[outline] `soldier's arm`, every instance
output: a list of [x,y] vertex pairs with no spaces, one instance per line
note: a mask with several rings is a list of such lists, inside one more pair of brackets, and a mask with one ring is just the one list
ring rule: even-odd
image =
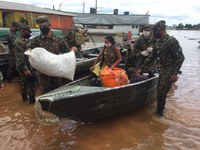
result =
[[81,46],[80,41],[79,43],[76,39],[75,42],[77,44],[75,44],[79,51],[80,49],[81,51]]
[[61,53],[65,53],[70,51],[70,49],[68,45],[64,39],[60,39],[59,42],[60,40],[59,44],[60,42],[59,46],[60,44],[60,51]]
[[39,41],[37,37],[35,37],[31,39],[28,44],[28,48],[32,49],[36,47],[40,47],[40,45],[38,41]]
[[14,44],[15,51],[14,52],[16,61],[16,65],[20,72],[23,72],[28,69],[24,61],[24,48],[25,48],[23,44],[19,41],[16,41]]
[[141,37],[135,41],[134,46],[134,55],[139,55],[142,50],[141,46],[141,42],[142,38]]
[[7,40],[9,48],[12,48],[14,44],[14,42],[16,38],[12,36],[9,34],[7,38]]
[[150,53],[150,54],[145,60],[143,64],[140,64],[140,66],[138,66],[138,69],[142,70],[147,66],[154,61],[156,57],[157,51],[155,49],[151,52],[153,53]]
[[185,59],[184,54],[183,54],[181,46],[180,46],[178,41],[174,38],[170,41],[169,45],[172,55],[172,56],[174,60],[173,65],[173,69],[175,74],[179,74],[178,73]]

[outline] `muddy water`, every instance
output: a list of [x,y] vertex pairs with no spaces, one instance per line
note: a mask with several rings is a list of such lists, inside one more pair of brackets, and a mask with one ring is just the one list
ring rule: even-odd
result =
[[18,94],[19,90],[17,82],[11,83],[4,83],[4,90],[0,92],[0,150],[164,150],[184,150],[188,149],[192,150],[196,150],[200,149],[200,88],[200,44],[196,42],[200,37],[200,32],[194,31],[169,31],[168,33],[175,36],[179,41],[183,49],[186,59],[181,70],[183,73],[179,76],[179,80],[174,84],[168,95],[166,107],[167,109],[163,118],[159,118],[154,115],[156,104],[155,102],[148,106],[125,115],[122,115],[94,123],[90,123],[86,124],[67,119],[63,119],[57,124],[48,126],[44,125],[38,121],[34,114],[34,105],[22,102]]

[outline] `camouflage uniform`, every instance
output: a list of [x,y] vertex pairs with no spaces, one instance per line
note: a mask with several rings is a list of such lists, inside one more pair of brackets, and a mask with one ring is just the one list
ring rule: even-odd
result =
[[[134,54],[136,58],[136,68],[138,68],[145,62],[143,61],[147,58],[145,56],[141,55],[141,52],[147,50],[148,47],[153,47],[154,43],[155,42],[151,39],[153,38],[148,37],[150,38],[145,38],[144,34],[143,36],[142,34],[139,39],[135,42],[134,49]],[[148,70],[152,70],[152,69],[154,65],[154,63],[150,64],[152,65],[146,66],[145,70],[142,71],[148,72]]]
[[125,47],[127,50],[125,57],[125,67],[126,73],[127,73],[129,78],[130,78],[130,74],[133,73],[135,73],[136,69],[136,56],[134,54],[134,50],[131,46],[130,44]]
[[17,71],[16,68],[15,60],[14,51],[14,47],[13,49],[14,45],[14,41],[16,40],[17,36],[16,31],[10,31],[8,35],[7,42],[8,40],[9,54],[9,67],[7,73],[8,82],[9,81],[11,81],[11,78],[15,75]]
[[[158,107],[157,113],[162,116],[163,115],[163,111],[165,107],[166,100],[167,94],[171,87],[172,83],[170,80],[173,74],[178,74],[179,70],[180,69],[185,58],[182,52],[182,48],[180,46],[178,41],[173,37],[166,34],[164,37],[160,38],[159,39],[156,43],[155,47],[155,51],[153,51],[152,56],[148,58],[144,64],[142,65],[140,69],[142,70],[145,66],[146,65],[151,62],[155,60],[155,54],[156,56],[158,52],[159,54],[161,68],[159,76],[159,81],[157,89],[157,109]],[[159,21],[154,25],[154,29],[158,27],[164,27],[165,30],[165,21]]]
[[[14,44],[15,52],[14,50],[15,56],[17,69],[20,76],[20,89],[21,95],[23,99],[23,101],[27,100],[29,96],[29,99],[31,103],[35,101],[36,87],[35,80],[36,82],[36,77],[32,67],[31,66],[28,60],[28,56],[23,53],[28,49],[28,45],[29,39],[25,39],[21,37],[20,37],[15,40]],[[24,73],[25,70],[29,70],[31,72],[32,76],[30,77],[26,77]]]
[[[42,34],[32,39],[31,40],[29,47],[33,49],[33,48],[37,47],[41,47],[44,48],[50,52],[54,54],[57,54],[64,53],[68,52],[69,48],[67,44],[64,40],[64,39],[59,38],[54,35],[53,32],[49,31],[53,34],[52,35],[51,37],[48,37]],[[37,73],[41,90],[41,94],[43,94],[52,90],[56,88],[60,87],[61,83],[61,78],[55,77],[51,77],[39,72]],[[45,26],[50,24],[48,18],[45,16],[40,16],[36,21],[37,25],[38,23],[39,25],[44,24]],[[47,66],[50,67],[52,66]]]
[[76,40],[74,31],[71,29],[69,29],[66,34],[64,38],[65,42],[68,44],[69,48],[76,47],[77,47],[78,50],[76,54],[76,57],[79,58],[83,57],[81,51],[81,44]]

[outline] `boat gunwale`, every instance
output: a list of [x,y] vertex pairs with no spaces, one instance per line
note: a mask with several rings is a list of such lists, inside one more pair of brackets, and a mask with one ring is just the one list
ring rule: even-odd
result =
[[[126,88],[142,84],[144,83],[155,79],[158,78],[159,75],[157,73],[154,77],[134,83],[130,83],[125,85],[114,87],[99,87],[99,89],[89,92],[84,92],[77,94],[72,94],[75,92],[70,92],[70,95],[64,98],[68,99],[74,97],[78,97],[86,95],[90,95],[96,93],[101,93],[109,91],[115,91],[117,90]],[[65,86],[69,86],[76,87],[74,86],[85,87],[81,85],[74,85],[72,84],[80,81],[81,80],[85,80],[83,79],[88,78],[92,76],[93,75],[89,75],[87,76],[86,76],[80,79],[76,80],[64,85]],[[45,93],[43,96],[42,94],[39,100],[40,101],[45,101],[52,102],[55,100],[51,98],[53,97],[51,96],[45,96]],[[93,87],[98,88],[97,86],[84,86],[87,87]],[[53,89],[52,93],[54,91]]]

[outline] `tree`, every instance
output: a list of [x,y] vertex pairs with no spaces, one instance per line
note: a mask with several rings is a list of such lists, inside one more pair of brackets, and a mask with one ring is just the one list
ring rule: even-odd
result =
[[179,25],[175,28],[178,30],[182,30],[184,27],[185,26],[181,23],[179,23]]

